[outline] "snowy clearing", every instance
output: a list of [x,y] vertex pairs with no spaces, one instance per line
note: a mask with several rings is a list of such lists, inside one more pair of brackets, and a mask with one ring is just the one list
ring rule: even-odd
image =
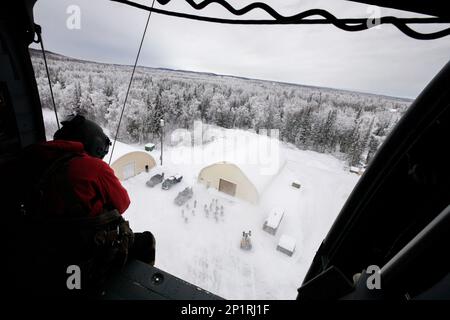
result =
[[[164,148],[164,167],[159,166],[159,149],[150,152],[158,163],[149,173],[142,173],[123,182],[131,197],[131,205],[125,214],[135,232],[149,230],[153,232],[157,240],[156,266],[183,279],[228,299],[294,299],[316,251],[357,181],[358,176],[349,172],[344,163],[331,156],[310,151],[303,151],[281,143],[281,149],[286,162],[264,190],[258,205],[253,205],[197,183],[197,176],[205,163],[180,163],[177,158],[182,147],[185,152],[188,145]],[[154,174],[162,172],[167,176],[179,173],[184,179],[169,190],[162,190],[160,184],[153,188],[144,185]],[[276,234],[272,235],[262,230],[264,222],[273,207],[282,207],[285,213]],[[290,257],[276,249],[282,235],[292,237],[296,243],[295,253]],[[178,193],[188,186],[193,186],[194,197],[181,207],[173,202]],[[252,248],[250,252],[240,249],[241,233],[251,231]],[[119,154],[130,150],[130,146],[117,141],[115,153]],[[244,134],[255,138],[259,135],[240,130],[226,130],[238,136]],[[294,180],[302,184],[298,190],[291,185]],[[213,148],[216,140],[206,145],[205,150]],[[224,207],[223,212],[215,214],[216,208]],[[135,150],[144,150],[144,146],[134,146]],[[204,208],[206,204],[208,216]],[[194,201],[198,202],[195,209]]]

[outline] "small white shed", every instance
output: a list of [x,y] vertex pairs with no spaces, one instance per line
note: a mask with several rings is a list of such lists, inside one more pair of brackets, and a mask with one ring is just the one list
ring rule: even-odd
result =
[[281,208],[275,208],[273,209],[272,209],[269,215],[265,221],[263,226],[263,230],[273,235],[275,235],[277,231],[282,219],[284,215],[284,210]]
[[296,244],[296,240],[293,237],[286,235],[283,234],[280,238],[279,242],[278,243],[277,250],[278,250],[288,255],[288,256],[292,256],[295,251]]

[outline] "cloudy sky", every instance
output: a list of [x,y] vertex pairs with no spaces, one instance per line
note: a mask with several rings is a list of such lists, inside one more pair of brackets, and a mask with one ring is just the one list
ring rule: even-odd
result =
[[[431,79],[450,60],[450,36],[442,39],[423,41],[411,39],[392,26],[384,25],[376,29],[353,33],[340,30],[331,25],[251,26],[213,24],[153,14],[141,54],[140,65],[217,73],[302,84],[346,89],[404,97],[415,98]],[[111,63],[133,64],[148,13],[144,11],[121,4],[104,0],[38,0],[35,7],[35,21],[43,27],[43,35],[47,50],[82,59]],[[290,15],[312,8],[326,9],[336,16],[341,18],[370,17],[376,10],[366,5],[342,0],[263,0],[283,15]],[[167,6],[161,6],[155,1],[155,7],[197,14],[184,0],[172,0]],[[234,18],[218,4],[212,4],[200,13],[205,15]],[[80,10],[80,29],[68,29],[67,21],[74,22],[67,10],[75,4]],[[382,8],[381,15],[414,16],[420,15]],[[245,16],[249,18],[270,18],[267,14],[258,9]],[[444,25],[425,26],[416,25],[417,29],[423,31],[440,30]],[[239,8],[251,2],[247,0],[229,0],[234,7]],[[151,5],[151,0],[140,0],[142,4]]]

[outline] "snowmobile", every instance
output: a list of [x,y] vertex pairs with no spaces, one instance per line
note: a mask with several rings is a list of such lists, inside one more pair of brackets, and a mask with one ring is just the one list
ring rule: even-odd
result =
[[[447,63],[416,99],[381,147],[361,177],[318,250],[302,284],[299,284],[297,300],[415,299],[450,299],[450,262],[448,258],[450,239],[450,155],[447,149],[450,142],[450,63]],[[32,17],[35,0],[18,0],[0,2],[0,161],[3,229],[6,276],[3,285],[9,294],[16,293],[21,297],[29,283],[22,283],[27,272],[25,267],[19,265],[16,241],[24,227],[14,201],[17,197],[6,178],[10,164],[25,146],[46,140],[41,104],[28,48],[32,42],[40,43],[44,52],[41,30]],[[101,298],[122,299],[216,299],[220,298],[154,267],[135,261],[128,261],[123,271],[106,284]],[[363,32],[369,28],[367,18],[338,19],[325,10],[313,9],[305,13],[289,17],[281,15],[267,5],[255,3],[240,10],[230,10],[233,15],[241,15],[256,8],[266,10],[272,18],[265,20],[240,20],[191,15],[163,10],[124,0],[114,0],[120,3],[159,14],[214,23],[275,24],[331,24],[346,31]],[[392,25],[411,38],[426,41],[450,35],[449,28],[425,34],[415,30],[409,24],[426,23],[444,24],[450,22],[450,13],[446,8],[446,3],[438,0],[428,0],[426,6],[421,1],[354,0],[357,2],[402,10],[429,16],[424,18],[381,17],[379,23]],[[378,267],[377,275],[381,280],[381,287],[375,289],[367,286],[374,265]],[[315,14],[322,17],[315,19],[303,19]],[[158,1],[162,7],[169,1]],[[202,5],[193,7],[201,11]],[[229,10],[232,6],[225,1]]]
[[164,190],[168,190],[173,186],[178,183],[182,181],[183,176],[182,176],[178,174],[177,175],[171,176],[165,180],[164,181],[162,184],[162,189]]

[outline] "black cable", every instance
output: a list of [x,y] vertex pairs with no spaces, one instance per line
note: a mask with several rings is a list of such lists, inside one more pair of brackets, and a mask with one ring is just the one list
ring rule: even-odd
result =
[[60,125],[59,121],[53,92],[50,77],[45,51],[41,32],[41,28],[39,25],[35,25],[35,31],[37,35],[38,38],[36,42],[40,43],[41,49],[43,55],[44,63],[48,80],[49,87],[54,111],[56,119],[58,131],[60,129]]
[[[378,19],[377,24],[369,23],[372,19],[361,18],[345,19],[339,19],[327,11],[322,9],[312,9],[290,16],[283,16],[266,4],[258,2],[251,4],[240,9],[236,9],[224,0],[206,0],[197,4],[192,0],[186,0],[194,9],[200,10],[212,3],[216,3],[221,5],[231,13],[240,16],[255,9],[262,9],[275,19],[227,19],[189,14],[180,12],[169,11],[161,9],[146,6],[141,4],[126,0],[110,0],[120,3],[159,14],[176,17],[200,21],[227,24],[254,25],[275,25],[298,24],[332,24],[338,28],[343,30],[352,32],[366,30],[374,26],[382,24],[392,24],[409,37],[421,40],[431,40],[441,38],[450,34],[450,28],[427,34],[418,32],[410,28],[407,24],[450,23],[450,19],[437,17],[421,18],[399,18],[391,16],[382,17]],[[322,16],[325,19],[305,19],[316,15]],[[160,4],[164,5],[170,2],[170,0],[157,0]]]
[[[264,11],[270,15],[274,18],[279,20],[280,19],[287,18],[280,14],[267,4],[259,2],[255,2],[248,5],[240,9],[236,9],[226,1],[222,0],[206,0],[202,1],[197,4],[192,0],[185,0],[191,7],[197,10],[201,10],[213,3],[219,4],[233,14],[239,16],[243,15],[255,9],[260,9]],[[161,5],[165,5],[172,1],[170,0],[157,0]]]
[[[114,140],[110,156],[108,164],[110,165],[119,131],[121,122],[124,112],[127,100],[132,83],[135,71],[140,54],[142,46],[149,23],[151,16],[152,10],[149,10],[149,14],[146,23],[144,30],[139,47],[134,64],[126,94],[120,116],[119,121],[114,139]],[[154,4],[156,0],[153,0],[152,5],[149,9],[153,9]]]

